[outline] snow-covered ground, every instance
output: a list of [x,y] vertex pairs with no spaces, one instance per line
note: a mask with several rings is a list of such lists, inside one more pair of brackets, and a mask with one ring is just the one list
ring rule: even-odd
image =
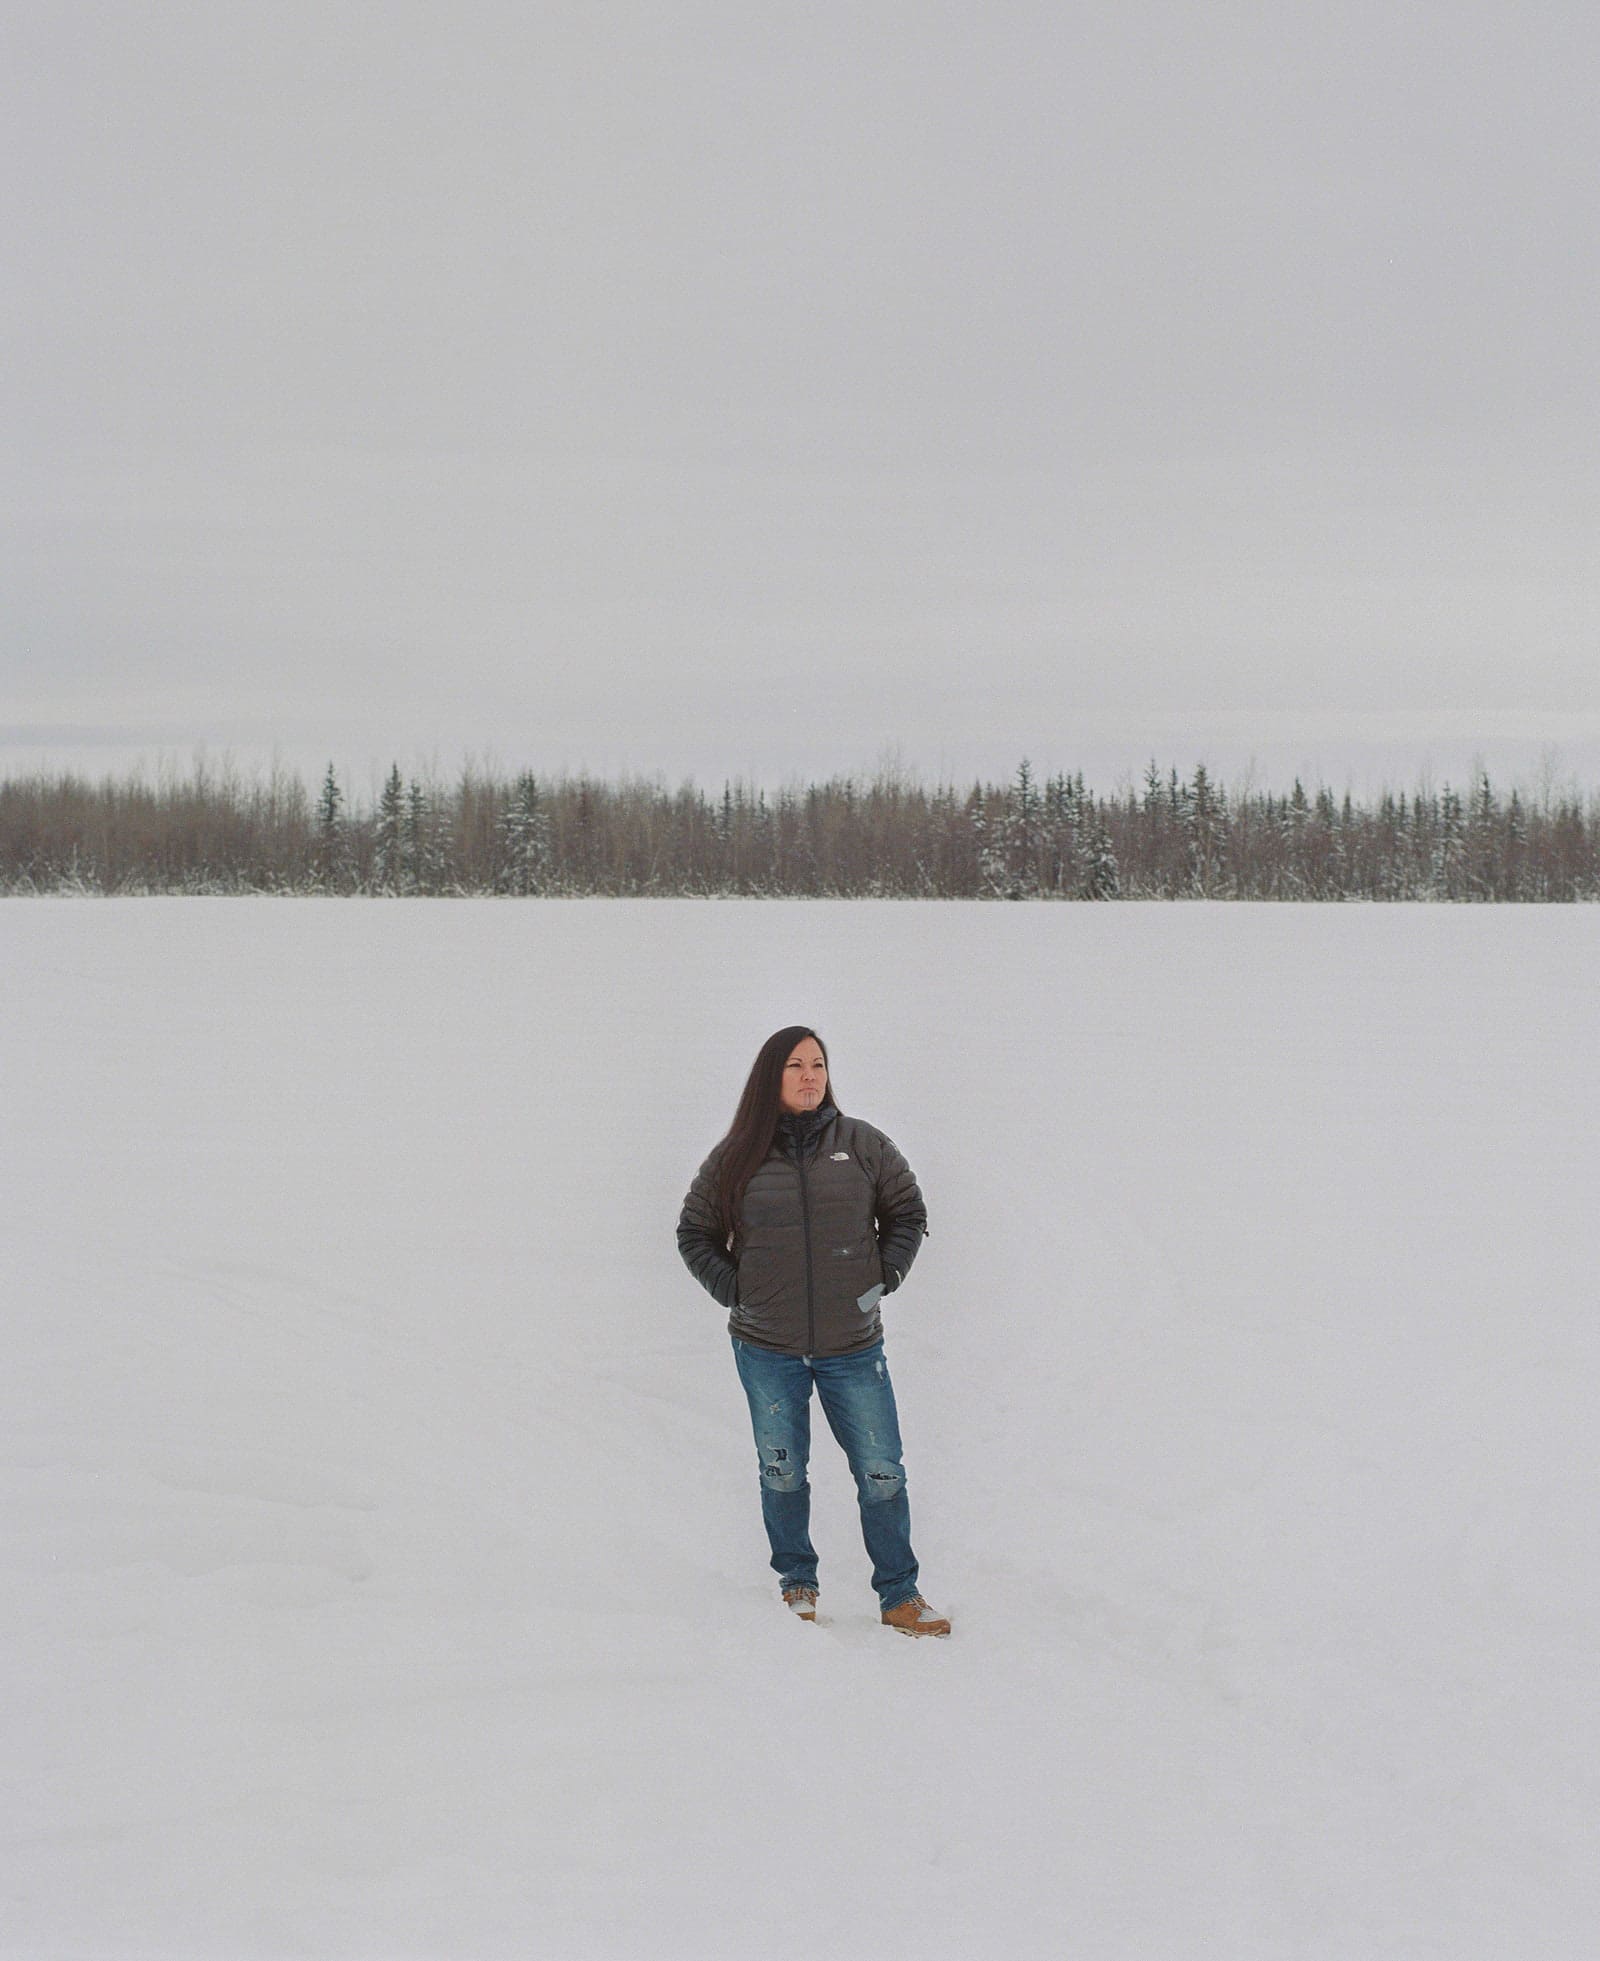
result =
[[[882,1957],[1591,1957],[1600,1951],[1597,1390],[1600,1386],[1600,909],[143,899],[13,901],[0,908],[4,1368],[0,1370],[0,1953],[10,1957]],[[813,1472],[824,1620],[808,1629],[781,1610],[765,1562],[755,1461],[720,1311],[689,1280],[672,1241],[679,1201],[770,1029],[808,1019],[830,1043],[839,1103],[891,1132],[923,1181],[933,1231],[886,1316],[925,1591],[956,1623],[950,1642],[913,1642],[877,1625],[846,1467],[820,1423]]]

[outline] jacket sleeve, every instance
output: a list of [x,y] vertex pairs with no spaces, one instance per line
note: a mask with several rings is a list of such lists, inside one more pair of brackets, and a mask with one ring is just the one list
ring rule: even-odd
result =
[[886,1291],[892,1293],[905,1278],[928,1230],[926,1208],[919,1186],[905,1158],[891,1139],[882,1137],[874,1203],[877,1220],[879,1249],[884,1271]]
[[677,1244],[680,1255],[694,1277],[720,1305],[731,1310],[736,1305],[738,1268],[730,1254],[718,1219],[714,1180],[719,1151],[715,1149],[701,1166],[684,1201],[677,1227]]

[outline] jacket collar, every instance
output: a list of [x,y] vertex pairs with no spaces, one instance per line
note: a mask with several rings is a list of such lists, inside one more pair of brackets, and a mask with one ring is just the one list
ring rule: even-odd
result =
[[800,1157],[814,1155],[824,1131],[838,1113],[834,1105],[826,1103],[811,1111],[780,1113],[775,1134],[775,1145],[782,1154],[798,1161]]

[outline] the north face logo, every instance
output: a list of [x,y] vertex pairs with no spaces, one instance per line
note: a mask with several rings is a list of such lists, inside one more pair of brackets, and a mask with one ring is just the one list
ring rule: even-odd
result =
[[838,1151],[830,1155],[832,1161],[840,1161],[849,1160],[850,1154],[846,1151]]

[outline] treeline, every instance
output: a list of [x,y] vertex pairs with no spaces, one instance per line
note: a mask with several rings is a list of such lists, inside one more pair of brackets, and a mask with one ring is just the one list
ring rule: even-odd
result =
[[1323,900],[1574,901],[1600,899],[1600,799],[1570,789],[1526,798],[1479,775],[1465,790],[1420,788],[1359,803],[1298,783],[1287,794],[1227,789],[1198,766],[1186,780],[1151,764],[1142,781],[1102,797],[1066,773],[1039,780],[1026,760],[1009,783],[927,787],[899,769],[776,791],[728,782],[717,796],[688,783],[523,774],[501,780],[469,767],[450,785],[404,777],[396,765],[368,809],[353,807],[331,764],[315,796],[296,775],[275,769],[265,781],[197,765],[188,779],[91,781],[73,773],[0,781],[0,892],[769,896],[1046,899],[1181,898]]

